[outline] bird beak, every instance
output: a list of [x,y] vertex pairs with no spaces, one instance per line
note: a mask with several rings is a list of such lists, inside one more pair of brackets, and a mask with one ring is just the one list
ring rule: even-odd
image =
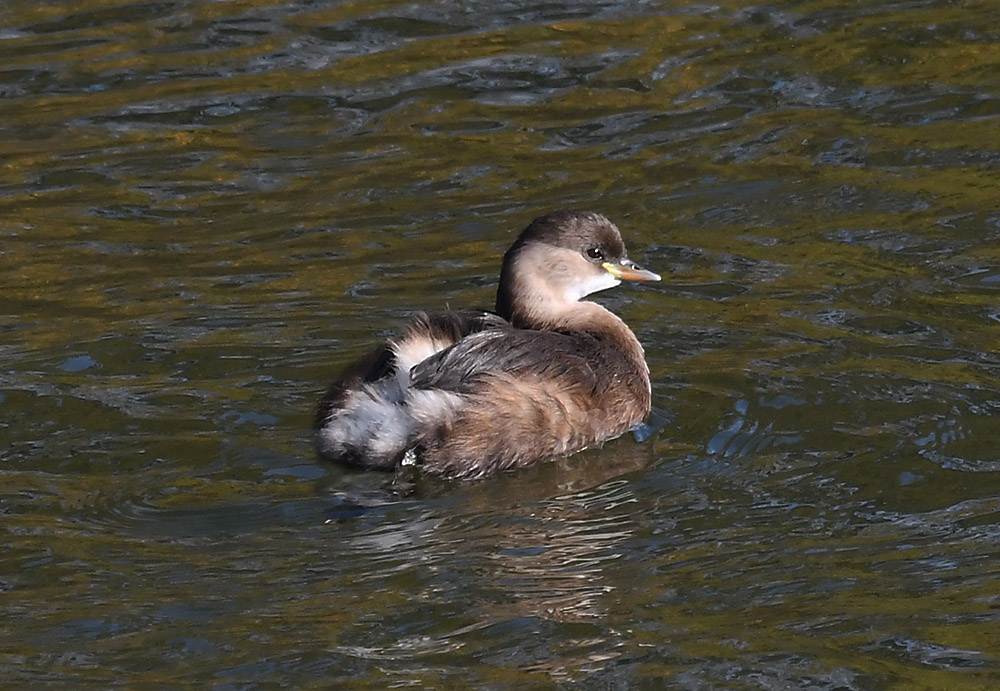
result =
[[649,282],[661,281],[661,276],[643,268],[631,260],[626,258],[617,263],[608,262],[604,262],[602,267],[617,279],[622,280]]

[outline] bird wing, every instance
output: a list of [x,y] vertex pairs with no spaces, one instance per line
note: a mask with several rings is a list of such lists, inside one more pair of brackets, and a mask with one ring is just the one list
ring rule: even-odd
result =
[[[506,320],[490,312],[467,310],[456,310],[432,315],[418,314],[408,326],[403,336],[396,345],[410,341],[427,341],[437,348],[443,349],[474,334],[487,330],[510,327]],[[314,425],[318,429],[337,410],[343,407],[349,394],[365,384],[371,384],[393,375],[397,367],[397,353],[391,343],[382,343],[345,368],[329,386],[317,409]]]
[[500,375],[538,378],[551,381],[561,386],[594,390],[600,382],[592,364],[600,361],[599,351],[592,337],[585,335],[517,329],[508,326],[504,328],[492,328],[471,334],[414,366],[410,373],[410,386],[419,389],[437,389],[470,394],[486,379]]

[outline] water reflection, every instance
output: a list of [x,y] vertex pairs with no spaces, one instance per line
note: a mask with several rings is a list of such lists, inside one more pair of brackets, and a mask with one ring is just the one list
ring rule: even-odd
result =
[[[0,294],[0,502],[7,547],[0,561],[6,629],[0,671],[10,684],[285,685],[541,686],[574,681],[596,686],[919,688],[997,685],[995,568],[1000,488],[993,422],[999,407],[997,283],[995,29],[1000,19],[992,3],[608,3],[350,3],[325,6],[276,0],[202,4],[85,2],[71,6],[7,2],[0,28]],[[415,310],[489,305],[501,252],[528,218],[557,206],[595,207],[618,220],[647,265],[671,275],[660,288],[601,298],[638,330],[652,369],[655,399],[670,421],[641,445],[626,437],[585,454],[477,485],[450,485],[417,478],[405,494],[384,491],[385,478],[356,476],[313,463],[308,431],[312,405],[329,375]]]
[[[529,478],[500,478],[491,489],[475,486],[445,493],[434,513],[407,511],[404,522],[391,521],[357,535],[347,543],[351,553],[364,556],[368,571],[359,578],[373,593],[386,592],[386,581],[406,583],[407,609],[400,613],[371,602],[377,611],[362,615],[339,639],[349,642],[361,637],[368,645],[346,644],[332,650],[354,657],[381,660],[413,659],[451,652],[481,650],[485,640],[507,649],[514,657],[523,656],[523,646],[548,630],[575,632],[560,645],[565,653],[544,665],[524,664],[526,671],[547,670],[558,677],[586,669],[588,665],[615,657],[619,637],[606,635],[597,624],[607,613],[606,596],[616,588],[603,574],[607,565],[620,558],[622,545],[632,534],[633,520],[628,511],[637,503],[626,480],[612,480],[581,490],[566,485],[601,483],[601,477],[616,471],[596,464],[595,453],[589,459],[567,459],[561,468],[532,468]],[[430,620],[402,638],[393,632],[408,628],[408,608],[416,606],[441,612],[443,618]],[[645,460],[626,452],[616,472],[634,469]],[[466,591],[468,582],[478,583],[474,592]],[[461,516],[454,513],[456,502],[463,507]],[[369,522],[370,513],[357,520]],[[569,494],[559,494],[560,484]]]

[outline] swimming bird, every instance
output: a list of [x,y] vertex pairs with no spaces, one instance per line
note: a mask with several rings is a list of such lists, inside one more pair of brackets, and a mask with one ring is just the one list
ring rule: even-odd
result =
[[347,368],[329,387],[318,407],[315,422],[315,442],[319,457],[363,469],[392,470],[412,462],[428,473],[449,478],[473,478],[573,453],[615,437],[638,425],[651,410],[651,388],[643,348],[629,327],[609,310],[584,297],[628,281],[659,281],[661,277],[630,260],[618,228],[604,216],[593,212],[559,210],[536,218],[523,230],[503,258],[494,312],[454,311],[416,317],[400,337],[384,343]]

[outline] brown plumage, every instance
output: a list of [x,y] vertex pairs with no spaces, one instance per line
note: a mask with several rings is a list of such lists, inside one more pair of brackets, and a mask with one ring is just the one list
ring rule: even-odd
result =
[[427,472],[448,477],[474,477],[578,451],[619,435],[641,422],[650,411],[650,385],[643,350],[633,333],[615,314],[582,297],[618,284],[620,280],[655,281],[661,278],[629,261],[618,229],[602,215],[590,212],[557,211],[533,220],[504,256],[494,313],[465,311],[418,317],[399,340],[380,346],[347,369],[329,388],[316,413],[316,446],[321,457],[359,468],[390,470],[403,462],[416,462]]

